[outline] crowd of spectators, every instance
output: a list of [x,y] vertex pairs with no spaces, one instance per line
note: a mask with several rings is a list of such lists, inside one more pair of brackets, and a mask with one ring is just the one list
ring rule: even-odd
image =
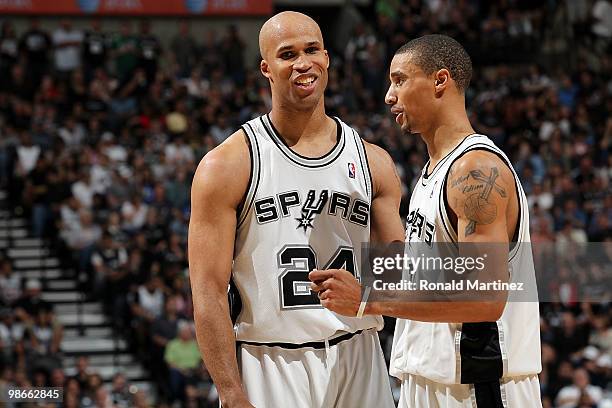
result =
[[[193,315],[187,268],[186,246],[191,178],[200,159],[246,121],[269,111],[271,99],[266,81],[259,73],[257,61],[245,61],[245,42],[236,26],[195,39],[187,22],[181,22],[167,50],[147,21],[140,22],[136,33],[131,22],[124,20],[118,33],[107,32],[98,19],[84,32],[65,20],[50,34],[34,18],[26,31],[17,34],[9,21],[4,21],[0,35],[0,184],[9,193],[10,211],[31,218],[32,235],[46,239],[92,299],[102,300],[117,333],[129,334],[129,342],[158,383],[163,401],[212,402],[216,396],[205,369],[201,366],[193,336]],[[336,115],[357,129],[364,138],[387,149],[395,161],[403,183],[402,213],[405,217],[411,188],[427,158],[424,144],[416,137],[403,137],[383,103],[388,63],[395,50],[409,39],[431,32],[448,33],[463,43],[474,59],[474,74],[466,98],[474,129],[489,136],[510,156],[528,197],[533,245],[560,249],[598,241],[610,245],[612,226],[612,114],[612,64],[610,19],[600,18],[609,1],[521,1],[381,0],[367,10],[344,49],[332,50],[326,105],[329,114]],[[609,397],[612,338],[608,298],[595,292],[587,303],[580,283],[590,280],[562,263],[539,283],[554,301],[542,304],[543,372],[540,379],[545,406],[593,406]],[[65,380],[60,361],[42,358],[43,368],[27,365],[28,356],[39,349],[56,358],[61,331],[47,306],[30,310],[15,305],[36,297],[37,281],[18,282],[8,258],[2,261],[0,288],[5,309],[0,310],[0,346],[5,367],[0,382],[48,384],[66,383],[67,406],[145,406],[141,394],[130,395],[125,376],[116,376],[111,390],[100,386],[100,375],[87,372],[87,360],[79,361],[78,376]],[[595,266],[587,270],[610,287],[610,273]],[[392,321],[381,335],[384,347],[390,341]],[[598,251],[610,265],[610,254],[601,243]],[[574,261],[589,258],[588,246],[581,252]]]

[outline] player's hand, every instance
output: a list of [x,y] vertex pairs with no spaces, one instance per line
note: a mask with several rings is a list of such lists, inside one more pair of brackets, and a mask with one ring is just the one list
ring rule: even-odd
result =
[[342,269],[330,269],[328,270],[314,270],[309,273],[309,279],[314,283],[311,283],[311,290],[319,293],[319,297],[322,306],[332,311],[346,316],[355,317],[358,311],[361,301],[361,285],[353,275],[347,271]]

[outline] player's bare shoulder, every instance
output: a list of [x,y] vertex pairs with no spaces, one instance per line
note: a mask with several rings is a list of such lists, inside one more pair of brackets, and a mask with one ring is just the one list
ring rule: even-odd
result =
[[508,165],[497,155],[485,150],[474,150],[465,154],[455,161],[449,170],[446,185],[446,194],[450,208],[458,217],[467,219],[469,222],[464,232],[466,236],[472,234],[478,225],[489,225],[496,221],[500,215],[505,218],[505,211],[509,204],[517,201],[514,176]]
[[194,175],[192,190],[192,196],[198,192],[205,193],[218,194],[217,200],[225,201],[235,207],[239,205],[248,186],[251,168],[251,163],[248,143],[244,131],[240,128],[221,144],[205,155],[200,162]]
[[373,185],[374,197],[378,195],[383,191],[393,190],[398,192],[397,194],[401,195],[401,181],[397,173],[397,169],[393,160],[387,151],[377,145],[364,141],[365,148],[371,173]]

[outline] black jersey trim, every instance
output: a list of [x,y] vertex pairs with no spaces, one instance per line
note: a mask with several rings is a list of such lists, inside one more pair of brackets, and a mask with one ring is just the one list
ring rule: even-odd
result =
[[249,144],[249,148],[251,155],[251,170],[253,178],[257,178],[253,186],[253,180],[251,177],[249,187],[247,190],[247,194],[248,204],[242,208],[242,210],[237,227],[238,230],[246,219],[249,211],[252,206],[259,186],[261,175],[261,159],[259,145],[256,135],[249,123],[247,123],[242,127],[250,142]]
[[[247,341],[236,341],[237,346],[244,345],[264,346],[271,347],[278,347],[286,349],[295,349],[306,348],[325,349],[326,347],[326,343],[322,341],[320,342],[308,342],[299,344],[291,343],[281,343],[277,342],[273,343],[266,343]],[[352,333],[347,333],[329,340],[328,342],[329,346],[334,346],[341,342],[348,340],[357,335],[363,332],[363,330],[359,330]]]
[[[284,156],[288,158],[292,162],[303,167],[310,168],[319,168],[327,166],[335,161],[340,156],[344,149],[346,143],[343,126],[337,118],[333,118],[337,126],[337,138],[336,143],[332,149],[323,156],[316,158],[305,157],[295,152],[289,147],[281,136],[277,133],[267,115],[263,115],[259,118],[265,131]],[[267,120],[263,120],[265,116]]]
[[[362,169],[366,183],[366,191],[368,192],[370,199],[370,204],[373,200],[373,180],[365,145],[362,139],[353,128],[352,130],[354,136],[358,154],[361,164]],[[365,166],[362,161],[365,161]]]
[[314,160],[319,160],[323,159],[332,154],[334,150],[338,147],[341,137],[341,125],[335,117],[331,118],[336,122],[337,128],[336,142],[332,148],[328,152],[323,155],[319,157],[312,157],[304,156],[292,150],[284,138],[283,138],[275,127],[268,114],[266,114],[266,118],[273,132],[274,137],[282,143],[285,147],[291,151],[291,153],[297,156],[301,159],[313,161]]
[[427,174],[428,167],[430,163],[429,159],[423,169],[421,180],[422,185],[425,186],[426,184],[424,181],[428,180],[432,175],[434,175],[441,166],[460,146],[469,138],[473,136],[485,136],[477,133],[473,133],[464,137],[459,144],[458,144],[449,152],[437,163],[429,174]]

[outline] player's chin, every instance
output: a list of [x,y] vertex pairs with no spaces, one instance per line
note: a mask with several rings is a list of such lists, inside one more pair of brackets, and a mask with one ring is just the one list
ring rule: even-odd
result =
[[406,135],[411,135],[415,134],[415,133],[407,122],[404,121],[400,128],[403,134]]

